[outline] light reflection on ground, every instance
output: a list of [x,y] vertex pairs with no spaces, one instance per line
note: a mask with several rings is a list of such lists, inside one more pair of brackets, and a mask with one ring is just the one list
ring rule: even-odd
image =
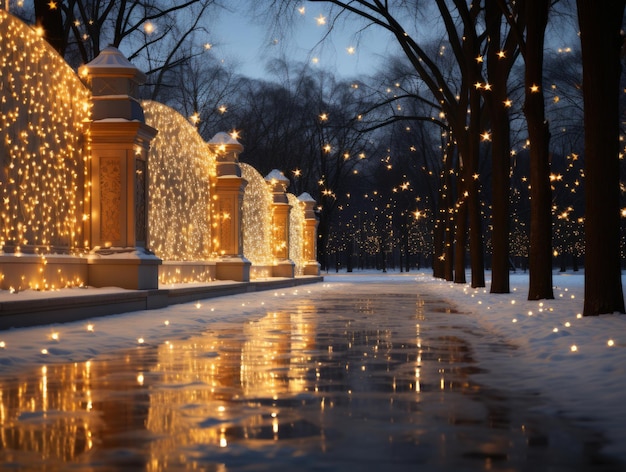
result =
[[[262,313],[245,323],[215,322],[208,331],[158,345],[142,345],[135,349],[81,363],[49,365],[0,380],[0,461],[14,470],[206,470],[210,471],[277,470],[417,470],[552,470],[619,470],[596,453],[600,438],[531,411],[539,399],[523,394],[486,390],[471,379],[475,373],[484,373],[471,354],[481,334],[469,318],[441,301],[415,295],[414,284],[390,285],[380,292],[364,284],[352,294],[325,294],[324,298],[287,301],[283,310]],[[494,350],[514,350],[503,343],[492,346]]]

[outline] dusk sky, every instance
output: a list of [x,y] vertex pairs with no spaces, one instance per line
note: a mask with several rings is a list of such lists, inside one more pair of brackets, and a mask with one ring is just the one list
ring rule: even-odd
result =
[[[358,23],[340,21],[323,44],[318,44],[330,28],[331,16],[329,6],[307,3],[303,3],[304,13],[296,12],[292,21],[293,26],[290,30],[278,33],[274,30],[270,21],[260,17],[252,18],[252,14],[239,7],[237,12],[223,11],[210,34],[210,41],[214,43],[213,54],[222,59],[238,63],[238,73],[253,77],[266,77],[265,66],[270,58],[278,57],[282,54],[288,59],[295,62],[306,62],[315,67],[332,70],[342,77],[350,78],[375,73],[380,60],[387,52],[389,43],[394,44],[390,37],[376,28],[371,28],[361,33],[360,38],[355,35],[359,28]],[[235,2],[236,6],[244,2]]]
[[[294,12],[291,21],[284,19],[282,25],[291,25],[278,33],[273,25],[274,17],[262,8],[268,2],[262,2],[256,5],[257,10],[250,9],[249,0],[231,0],[228,4],[229,11],[222,9],[214,24],[208,26],[209,40],[214,46],[212,53],[227,63],[237,64],[237,72],[254,78],[268,78],[264,68],[269,60],[282,55],[292,62],[307,62],[312,66],[330,70],[345,78],[361,77],[375,74],[383,58],[394,51],[400,52],[390,34],[375,26],[363,29],[363,22],[345,14],[331,27],[332,19],[338,10],[327,3],[302,2],[300,6],[303,10]],[[558,49],[578,46],[576,19],[571,14],[571,5],[563,7],[565,15],[561,12],[558,16],[564,22],[550,24],[546,32],[547,47]],[[411,33],[418,40],[424,36],[442,36],[435,31],[437,22],[426,22],[425,27]],[[332,27],[331,35],[320,45],[320,42]],[[437,12],[423,13],[426,18]]]

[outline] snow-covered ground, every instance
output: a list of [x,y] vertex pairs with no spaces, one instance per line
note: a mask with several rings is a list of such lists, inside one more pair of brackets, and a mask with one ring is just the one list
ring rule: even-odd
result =
[[[316,296],[330,290],[350,290],[351,284],[361,283],[366,277],[371,282],[390,283],[411,276],[417,293],[431,293],[454,304],[459,311],[473,317],[489,338],[496,335],[517,348],[499,353],[480,348],[474,354],[481,365],[490,371],[480,375],[480,381],[496,387],[537,391],[550,400],[540,407],[582,422],[603,432],[611,442],[605,451],[626,460],[626,315],[612,315],[584,318],[579,315],[582,310],[584,277],[582,273],[554,273],[554,300],[527,301],[528,274],[511,274],[511,294],[491,295],[488,288],[475,290],[466,285],[458,285],[432,278],[429,273],[356,273],[350,274],[324,274],[325,282],[275,291],[259,292],[218,298],[156,310],[130,313],[65,324],[0,331],[0,372],[8,373],[31,366],[54,362],[80,362],[96,356],[142,343],[155,344],[190,335],[208,326],[213,320],[244,321],[250,317],[281,306],[287,298]],[[29,297],[27,292],[15,296]]]

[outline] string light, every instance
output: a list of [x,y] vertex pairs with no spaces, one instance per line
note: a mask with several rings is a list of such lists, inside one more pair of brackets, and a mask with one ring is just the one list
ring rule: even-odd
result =
[[[269,267],[273,262],[271,247],[272,225],[270,209],[273,201],[270,189],[262,175],[251,166],[245,163],[240,163],[242,176],[248,183],[245,190],[243,202],[243,214],[242,221],[243,229],[244,251],[247,259],[251,261],[253,268],[251,274],[258,278],[271,275],[267,269],[257,269],[253,267]],[[258,272],[263,270],[267,272]]]
[[[88,172],[91,149],[88,125],[90,121],[91,93],[64,60],[29,27],[0,10],[0,26],[4,32],[0,47],[0,85],[3,91],[0,115],[0,147],[8,163],[0,177],[1,208],[0,213],[0,251],[21,255],[26,246],[32,251],[39,266],[39,277],[21,275],[18,283],[7,282],[11,294],[27,289],[45,290],[84,285],[83,281],[54,268],[54,280],[50,279],[47,256],[60,249],[64,254],[83,255],[91,248],[82,226],[88,224],[91,198]],[[201,117],[195,112],[188,120],[168,106],[145,100],[142,104],[147,124],[159,131],[149,150],[149,204],[150,238],[147,246],[165,261],[204,261],[214,259],[220,242],[212,232],[215,205],[216,157],[189,121],[197,124]],[[248,186],[243,198],[248,205],[244,213],[249,221],[243,225],[245,247],[251,259],[259,265],[271,264],[271,219],[272,197],[263,178],[254,169],[243,166]],[[185,282],[208,279],[208,268],[183,272],[179,267],[168,271],[165,265],[160,275],[161,283]],[[294,257],[299,260],[304,219],[299,202],[292,206]],[[147,33],[153,29],[147,21],[143,26]],[[217,110],[224,114],[228,109],[222,104]],[[0,271],[0,282],[9,279]],[[231,134],[236,140],[238,131]],[[94,330],[90,323],[86,330]]]
[[[211,188],[209,184],[216,175],[215,157],[204,140],[200,136],[193,125],[175,110],[156,102],[144,101],[142,104],[147,124],[159,130],[151,145],[149,157],[150,201],[149,211],[150,231],[150,247],[162,260],[175,261],[200,261],[209,259],[213,256],[210,243],[211,235],[210,213],[206,210],[211,207]],[[193,281],[184,277],[179,270],[168,271],[163,269],[160,276],[161,283],[172,283]],[[197,279],[207,278],[207,273],[195,273]],[[185,149],[184,154],[179,151]]]
[[38,289],[83,285],[83,280],[63,273],[50,274],[45,269],[45,254],[57,251],[73,254],[82,254],[89,244],[83,233],[84,210],[90,199],[89,191],[84,188],[90,144],[88,131],[85,125],[90,119],[90,93],[67,64],[35,31],[4,11],[0,11],[0,29],[4,32],[0,45],[0,86],[2,90],[2,108],[0,112],[0,148],[6,160],[4,171],[0,176],[0,196],[2,203],[0,214],[0,250],[7,252],[7,248],[18,254],[28,245],[41,261],[39,276],[23,277],[14,290],[18,291],[29,288]]
[[289,217],[289,258],[295,265],[295,275],[302,275],[306,261],[304,257],[303,251],[304,231],[305,223],[304,204],[294,195],[288,192],[288,202],[291,206]]

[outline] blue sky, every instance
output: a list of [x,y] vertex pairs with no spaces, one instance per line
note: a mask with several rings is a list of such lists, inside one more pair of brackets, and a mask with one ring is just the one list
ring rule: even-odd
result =
[[[253,77],[266,77],[265,65],[269,59],[283,54],[287,59],[298,62],[306,62],[315,67],[332,70],[341,77],[350,78],[374,74],[382,56],[386,54],[390,38],[376,28],[371,28],[361,33],[358,38],[355,34],[360,26],[354,22],[339,22],[332,30],[330,37],[320,44],[320,40],[330,31],[331,14],[328,5],[303,2],[304,13],[296,12],[290,20],[292,28],[281,33],[275,31],[269,21],[252,18],[252,13],[240,9],[236,12],[223,11],[210,32],[210,40],[213,45],[211,52],[227,63],[233,62],[238,64],[238,73]],[[321,18],[326,18],[326,23],[321,25]],[[234,2],[237,6],[247,2]]]

